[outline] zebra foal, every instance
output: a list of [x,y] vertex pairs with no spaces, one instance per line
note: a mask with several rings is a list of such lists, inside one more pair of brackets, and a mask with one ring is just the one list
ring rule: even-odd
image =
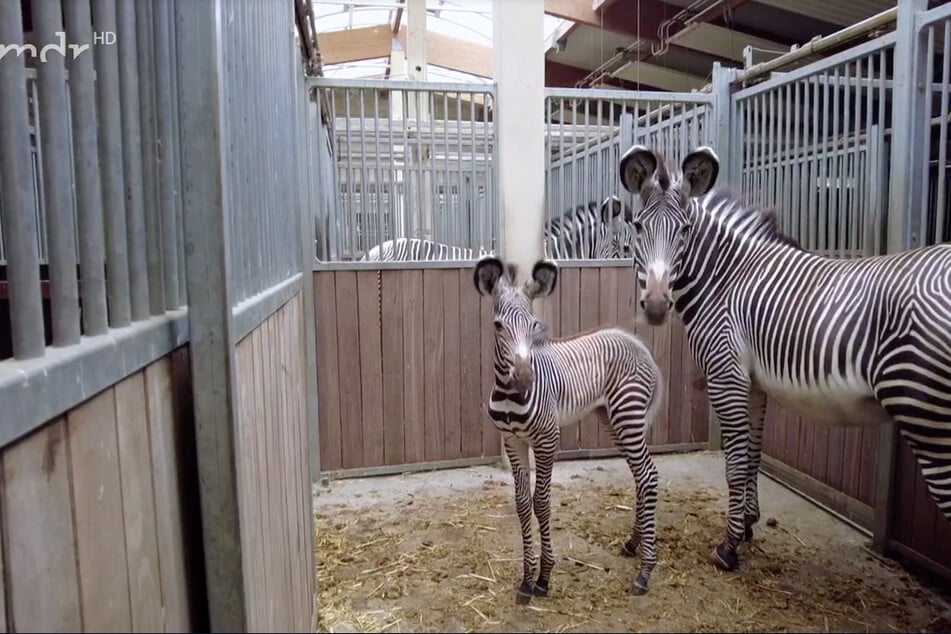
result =
[[752,539],[752,529],[760,516],[757,484],[767,397],[819,424],[874,427],[892,420],[909,444],[937,506],[951,521],[951,244],[935,245],[899,253],[851,260],[836,259],[809,252],[780,232],[775,215],[726,190],[713,189],[720,168],[717,155],[704,146],[685,156],[679,171],[668,169],[663,158],[644,146],[632,146],[619,161],[622,186],[641,197],[643,207],[635,218],[634,262],[641,307],[649,324],[662,324],[672,309],[680,315],[693,358],[707,380],[709,401],[720,421],[729,494],[726,535],[710,556],[719,568],[732,571],[740,564],[735,550],[742,541]]
[[[634,477],[636,489],[635,521],[632,533],[621,552],[633,558],[640,547],[641,566],[629,589],[636,596],[647,593],[649,577],[656,563],[656,532],[657,470],[648,451],[646,433],[659,410],[665,394],[660,371],[648,348],[633,334],[614,326],[558,338],[549,337],[547,325],[534,316],[533,299],[553,293],[559,272],[555,262],[542,259],[534,264],[529,281],[516,283],[518,270],[494,256],[483,256],[474,267],[474,283],[479,294],[492,296],[494,307],[494,382],[487,408],[490,419],[503,438],[514,477],[516,510],[520,525],[523,545],[523,577],[516,594],[516,603],[527,604],[533,596],[547,596],[554,562],[550,525],[552,469],[562,427],[575,423],[598,409],[605,417]],[[535,561],[532,527],[533,511],[539,525],[542,559],[537,579],[533,581]],[[536,480],[534,493],[530,492],[529,447],[535,454]]]

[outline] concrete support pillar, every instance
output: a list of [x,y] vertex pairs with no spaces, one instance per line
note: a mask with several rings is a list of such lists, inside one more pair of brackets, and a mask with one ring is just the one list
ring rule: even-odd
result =
[[528,274],[533,263],[543,255],[543,238],[545,193],[544,38],[544,0],[493,0],[494,32],[493,48],[494,58],[493,72],[497,83],[497,101],[495,111],[499,189],[502,228],[501,253],[504,259],[515,262],[524,275]]
[[[545,206],[544,30],[544,0],[494,0],[493,7],[493,72],[497,85],[497,95],[495,108],[498,188],[502,231],[500,252],[503,259],[517,264],[523,277],[528,276],[535,261],[544,255],[543,245]],[[502,459],[504,468],[510,468],[503,446]],[[534,472],[534,459],[530,452],[530,469]]]

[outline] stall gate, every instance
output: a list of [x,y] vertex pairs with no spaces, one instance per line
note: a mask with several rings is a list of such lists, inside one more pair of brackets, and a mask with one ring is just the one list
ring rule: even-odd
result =
[[[490,84],[454,84],[325,79],[310,80],[319,97],[313,98],[312,172],[324,187],[337,188],[338,200],[312,199],[316,220],[314,277],[317,332],[320,469],[336,477],[498,461],[501,441],[483,413],[492,380],[491,301],[479,297],[472,284],[472,267],[483,252],[498,252],[501,238],[495,154],[494,86]],[[659,144],[678,160],[691,145],[709,141],[715,126],[710,94],[631,93],[622,91],[552,90],[546,91],[547,180],[546,220],[615,194],[629,205],[636,203],[619,185],[616,169],[620,149],[635,141]],[[558,259],[563,271],[556,294],[537,303],[557,335],[618,321],[633,328],[634,287],[631,260]],[[656,451],[705,448],[708,438],[706,395],[696,388],[698,376],[684,344],[680,325],[658,329],[636,328],[654,348],[677,398],[670,398],[668,415],[654,425],[651,442]],[[360,261],[377,243],[400,238],[424,238],[458,248],[440,260]],[[594,417],[563,433],[561,458],[612,454],[612,440]]]
[[[844,258],[861,257],[951,240],[951,206],[949,192],[949,115],[951,4],[928,10],[926,1],[902,0],[895,30],[826,58],[747,87],[733,86],[728,176],[749,197],[778,209],[782,229],[809,250]],[[938,510],[905,443],[897,438],[890,424],[884,431],[825,428],[770,404],[764,436],[764,470],[799,489],[874,535],[878,550],[894,551],[951,579],[951,526]]]
[[[21,47],[0,57],[0,404],[0,631],[314,631],[314,590],[308,420],[314,420],[313,308],[310,266],[302,271],[312,223],[303,210],[305,96],[303,61],[295,39],[295,3],[147,2],[26,0],[0,3],[0,42]],[[89,46],[75,55],[38,51],[65,31],[71,44]]]

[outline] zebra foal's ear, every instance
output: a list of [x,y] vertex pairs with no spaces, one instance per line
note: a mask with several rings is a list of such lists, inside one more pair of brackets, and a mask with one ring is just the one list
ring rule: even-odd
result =
[[682,165],[684,187],[689,196],[693,197],[705,195],[714,185],[718,177],[719,163],[717,155],[711,147],[701,146],[684,158]]
[[527,282],[525,290],[530,299],[547,296],[551,294],[555,288],[558,276],[558,268],[556,263],[551,260],[543,259],[536,262],[532,270],[532,276],[531,280]]
[[657,169],[658,163],[656,155],[646,147],[641,145],[634,145],[621,158],[619,164],[620,181],[627,191],[636,194],[641,193]]
[[474,270],[474,283],[477,290],[481,295],[493,294],[495,291],[503,274],[504,266],[501,260],[495,256],[487,255],[481,258],[477,263]]
[[612,195],[604,199],[601,205],[601,211],[602,221],[609,224],[613,219],[618,217],[621,213],[623,208],[622,203],[617,196]]

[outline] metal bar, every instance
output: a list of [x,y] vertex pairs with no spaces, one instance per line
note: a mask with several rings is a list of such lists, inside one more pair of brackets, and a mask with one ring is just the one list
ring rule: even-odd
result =
[[139,75],[137,71],[138,46],[137,42],[135,4],[118,0],[116,6],[118,28],[123,37],[117,39],[122,134],[124,141],[122,145],[125,189],[127,234],[129,255],[130,297],[131,319],[135,321],[147,318],[150,313],[149,280],[147,276],[146,223],[143,199],[142,144],[140,121]]
[[180,311],[164,316],[141,320],[126,328],[84,338],[74,346],[50,348],[44,357],[21,361],[8,360],[0,365],[0,401],[5,404],[0,410],[0,449],[26,436],[100,392],[189,342],[186,312]]
[[[181,116],[179,108],[178,57],[179,44],[177,40],[174,19],[169,19],[168,24],[170,43],[170,58],[172,101],[173,146],[172,154],[175,158],[175,166],[174,171],[175,187],[176,223],[178,235],[177,240],[178,246],[177,251],[179,278],[179,306],[184,306],[188,304],[187,285],[184,280],[185,272],[185,257],[184,224],[182,202],[182,173],[181,150],[181,135],[180,126]],[[169,0],[170,4],[169,9],[170,18],[174,18],[178,0]]]
[[[366,160],[362,160],[360,164],[360,216],[361,220],[360,225],[362,230],[363,242],[360,251],[366,253],[373,244],[369,241],[369,210],[370,184],[368,181],[368,176]],[[360,131],[359,129],[361,153],[364,157],[366,154],[366,136],[365,125],[366,119],[365,90],[360,90],[359,93]]]
[[[79,235],[80,289],[82,307],[81,314],[84,333],[88,336],[100,335],[108,331],[105,278],[105,254],[100,176],[98,169],[99,157],[93,55],[79,55],[68,59],[70,103],[71,108],[78,231]],[[77,0],[63,4],[66,30],[80,42],[92,42],[92,32],[89,0]]]
[[[42,129],[44,189],[44,205],[48,226],[48,252],[52,331],[52,342],[55,347],[76,344],[80,338],[80,326],[75,233],[73,206],[73,175],[70,165],[70,147],[66,80],[64,56],[52,55],[37,65],[37,88],[39,99],[39,125]],[[37,42],[54,42],[57,32],[63,32],[61,9],[57,0],[33,0],[34,35]]]
[[897,8],[891,8],[828,35],[809,42],[795,50],[768,61],[738,72],[737,81],[744,82],[813,55],[835,47],[895,22],[898,14]]
[[[131,322],[130,287],[124,189],[122,136],[119,86],[118,49],[114,46],[93,46],[97,70],[96,77],[99,130],[100,167],[102,176],[103,202],[105,214],[106,277],[110,327],[125,327]],[[92,0],[93,21],[99,31],[117,32],[116,8],[114,0]]]
[[164,276],[165,308],[169,310],[176,308],[179,303],[179,284],[177,242],[178,232],[176,222],[175,181],[174,173],[177,157],[172,154],[173,147],[171,73],[169,26],[169,6],[167,2],[154,3],[153,32],[158,151],[158,193],[157,200],[160,211],[162,238],[162,259]]
[[491,94],[495,91],[493,84],[434,82],[427,81],[423,82],[398,80],[377,80],[342,78],[312,77],[306,77],[306,83],[308,87],[328,88],[367,89],[387,91],[420,92],[438,92],[463,90],[479,94]]
[[563,99],[577,99],[581,100],[592,99],[614,100],[625,102],[645,102],[656,101],[667,104],[688,103],[713,103],[712,93],[700,92],[665,92],[613,89],[571,88],[561,87],[545,87],[545,96]]
[[[378,127],[374,125],[374,139],[377,156],[374,165],[375,195],[377,215],[377,242],[380,243],[387,239],[384,222],[384,214],[383,185],[382,169],[380,155],[380,136]],[[374,115],[374,121],[380,121],[379,96],[379,91],[373,91]],[[387,198],[387,205],[392,205],[392,189],[390,189]],[[390,211],[390,219],[394,215]],[[390,148],[392,152],[392,146]]]
[[951,17],[947,17],[944,25],[942,59],[942,69],[939,135],[939,153],[936,173],[937,175],[935,243],[944,241],[945,222],[951,222],[951,218],[947,218],[946,195],[946,185],[948,178],[948,149],[949,139],[948,130],[949,108],[949,92],[951,92]]
[[34,136],[34,142],[32,147],[34,163],[33,167],[34,185],[34,198],[36,205],[34,211],[37,224],[37,245],[40,262],[46,263],[48,254],[46,221],[44,193],[44,176],[42,167],[43,161],[43,131],[40,122],[36,80],[28,82],[29,98],[32,120],[38,124],[33,128]]
[[[932,243],[928,218],[930,209],[928,204],[930,179],[931,133],[930,126],[925,126],[920,140],[923,144],[922,153],[925,160],[924,168],[919,172],[911,172],[913,179],[916,175],[920,182],[920,202],[918,206],[918,242],[916,246],[922,246]],[[927,67],[918,69],[922,82],[917,85],[930,85],[935,48],[935,33],[933,27],[927,27],[927,52],[925,56]],[[932,111],[933,93],[928,90],[923,92],[921,99],[923,103],[925,121],[931,121]]]
[[222,158],[224,127],[222,101],[222,40],[225,35],[222,0],[201,3],[185,2],[176,4],[176,19],[181,57],[180,78],[185,241],[198,246],[186,252],[188,294],[190,301],[188,312],[199,492],[202,510],[202,532],[210,631],[245,631],[248,626],[240,532],[240,516],[237,501],[237,479],[235,459],[236,391],[231,285],[227,267],[231,256],[229,246],[229,188]]
[[[28,106],[24,60],[18,55],[6,55],[0,62],[0,175],[4,236],[7,253],[7,271],[10,294],[11,335],[14,359],[27,359],[44,355],[45,344],[39,275],[39,259],[36,240],[36,223],[32,182]],[[0,42],[10,45],[22,45],[24,40],[20,2],[0,3]]]
[[[781,85],[814,75],[856,59],[895,45],[897,40],[896,32],[890,32],[875,39],[855,46],[843,51],[764,81],[754,86],[737,91],[734,95],[735,99],[744,100],[761,93],[766,92]],[[749,78],[748,71],[738,71],[734,82],[739,84]]]
[[940,21],[945,21],[951,18],[951,5],[946,2],[931,9],[919,11],[915,15],[915,29],[919,32],[928,27]]

